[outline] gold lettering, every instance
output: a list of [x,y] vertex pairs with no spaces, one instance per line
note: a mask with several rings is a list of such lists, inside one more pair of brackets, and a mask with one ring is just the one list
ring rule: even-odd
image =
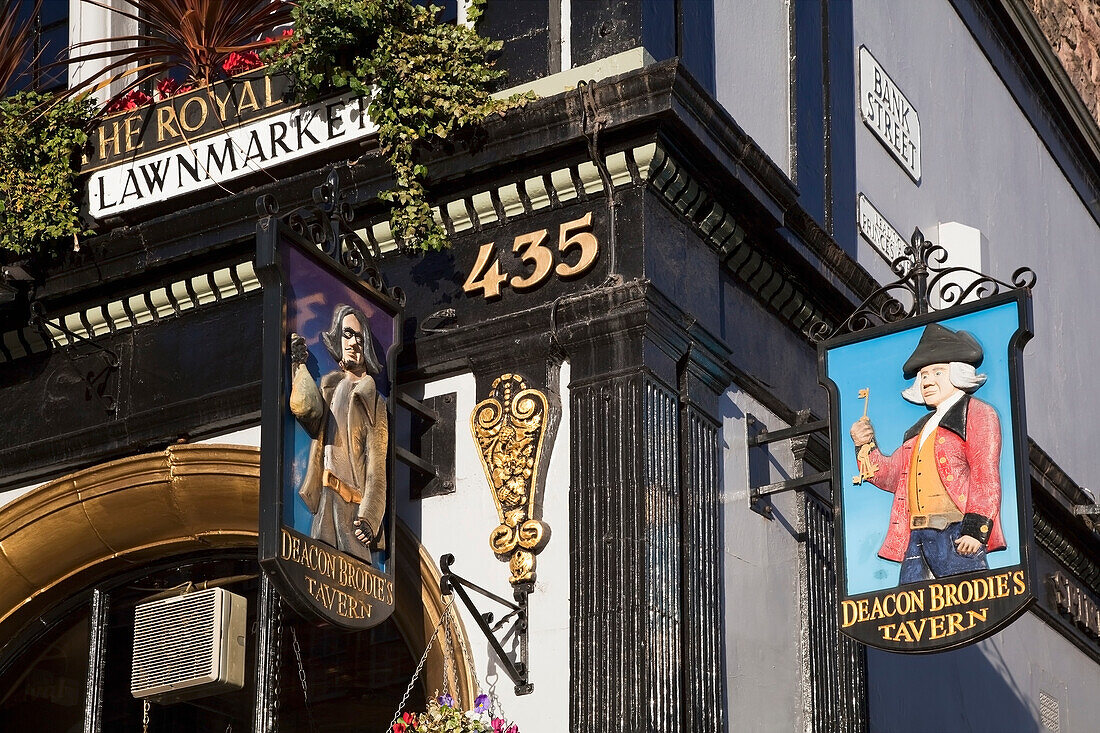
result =
[[[200,129],[205,123],[207,119],[209,111],[205,99],[201,96],[193,96],[186,100],[180,109],[178,119],[180,125],[183,130],[187,132],[193,132]],[[197,124],[193,125],[188,125],[188,110],[192,103],[198,104],[200,113],[200,118]]]
[[109,144],[113,149],[113,153],[117,155],[121,152],[120,147],[120,127],[117,120],[113,124],[113,134],[108,138],[105,133],[108,125],[104,124],[99,127],[100,141],[99,149],[101,158],[106,158],[109,154],[107,149]]
[[958,584],[958,600],[960,604],[969,604],[973,599],[974,593],[971,581],[965,581]]
[[915,641],[920,641],[923,635],[923,632],[927,623],[927,619],[919,619],[919,626],[917,620],[910,620],[905,622],[905,625],[908,625],[911,631]]
[[175,110],[172,105],[165,105],[157,109],[157,138],[159,143],[165,141],[165,132],[170,137],[179,137],[180,133],[178,127],[173,127],[178,124]]
[[858,617],[858,621],[862,623],[866,621],[868,617],[868,612],[869,604],[867,599],[860,599],[857,603],[859,611]]
[[882,602],[880,598],[874,597],[872,605],[872,609],[870,614],[868,620],[874,620],[883,618]]
[[930,639],[934,640],[945,637],[944,626],[944,618],[942,615],[938,615],[929,619],[930,623]]
[[251,81],[245,81],[241,89],[241,96],[238,105],[238,114],[244,113],[246,107],[255,111],[260,109],[253,90]]
[[134,129],[131,124],[140,121],[140,117],[136,116],[128,116],[125,120],[124,124],[125,130],[125,148],[127,152],[142,148],[144,144],[140,140],[136,146],[133,143],[133,138],[140,135],[140,129]]
[[948,607],[953,606],[958,604],[956,594],[957,586],[952,583],[944,586],[945,600],[945,606]]
[[942,584],[934,583],[929,586],[930,601],[931,602],[929,611],[940,611],[944,606]]
[[228,101],[232,95],[232,90],[228,87],[224,97],[218,97],[216,93],[212,88],[208,95],[214,99],[216,106],[217,104],[219,118],[223,121],[227,121],[228,117],[226,111],[226,106]]
[[[897,598],[898,594],[888,594],[883,598],[881,606],[882,613],[884,617],[890,617],[899,612]],[[904,599],[905,594],[901,594]]]
[[889,641],[893,640],[891,636],[891,631],[895,628],[896,624],[886,624],[878,627],[878,628],[882,634],[883,639]]
[[265,86],[265,90],[264,94],[265,98],[265,108],[273,106],[279,103],[279,100],[273,99],[272,80],[271,76],[265,74],[264,78]]
[[996,586],[996,593],[995,598],[1001,598],[1006,596],[1009,594],[1008,587],[1008,573],[998,574],[995,578]]
[[967,630],[962,624],[963,618],[963,613],[948,613],[947,615],[948,627],[947,636],[953,635],[959,631]]
[[898,626],[896,636],[891,640],[896,641],[914,642],[913,641],[906,623],[903,623]]
[[1023,570],[1018,570],[1012,573],[1012,578],[1015,588],[1015,595],[1021,595],[1026,592],[1026,588]]
[[970,627],[973,627],[977,621],[986,622],[987,618],[988,608],[984,607],[976,610],[969,610],[968,612],[970,623]]

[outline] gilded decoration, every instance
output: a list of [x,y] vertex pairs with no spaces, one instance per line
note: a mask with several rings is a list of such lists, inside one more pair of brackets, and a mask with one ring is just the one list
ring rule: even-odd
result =
[[475,407],[471,420],[473,434],[497,509],[500,524],[489,535],[490,548],[500,557],[508,560],[511,573],[510,582],[516,584],[533,581],[535,576],[535,556],[549,540],[549,527],[534,517],[536,490],[542,447],[548,416],[547,398],[542,392],[527,387],[521,376],[514,374],[504,374],[493,382],[489,396]]

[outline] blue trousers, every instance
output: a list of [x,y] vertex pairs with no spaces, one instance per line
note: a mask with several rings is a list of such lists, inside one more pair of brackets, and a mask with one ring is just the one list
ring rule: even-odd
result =
[[951,523],[942,530],[926,528],[912,530],[908,547],[900,569],[899,584],[908,584],[941,577],[988,569],[985,546],[972,556],[959,555],[954,543],[960,536],[961,523]]

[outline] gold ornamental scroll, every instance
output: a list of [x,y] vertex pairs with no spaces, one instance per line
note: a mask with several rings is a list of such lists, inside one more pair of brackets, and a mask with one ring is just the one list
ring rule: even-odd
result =
[[503,374],[492,383],[489,396],[475,407],[471,417],[471,426],[498,513],[499,525],[490,533],[489,544],[495,554],[508,561],[513,585],[533,581],[535,576],[535,556],[549,540],[549,527],[534,516],[537,479],[548,416],[547,398],[542,392],[527,387],[521,376],[514,374]]

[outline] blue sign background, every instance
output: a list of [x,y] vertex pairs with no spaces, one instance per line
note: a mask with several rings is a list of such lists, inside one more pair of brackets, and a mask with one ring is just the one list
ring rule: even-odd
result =
[[[836,347],[826,351],[826,372],[838,390],[839,420],[833,429],[839,432],[841,448],[841,501],[848,595],[858,595],[897,586],[900,564],[877,557],[888,528],[893,494],[866,482],[856,486],[851,479],[859,474],[855,449],[847,431],[863,414],[864,401],[857,397],[859,390],[869,388],[870,396],[867,414],[874,426],[879,450],[888,455],[899,448],[905,431],[929,411],[925,406],[912,404],[901,397],[901,392],[913,383],[902,376],[902,365],[916,347],[925,326],[921,326],[865,341]],[[941,321],[946,328],[971,332],[983,347],[984,359],[977,372],[988,376],[987,382],[972,394],[996,408],[1001,425],[1002,439],[1000,466],[1002,497],[1000,520],[1007,548],[987,555],[990,569],[1014,566],[1021,563],[1016,468],[1012,431],[1013,423],[1009,361],[1009,344],[1021,322],[1016,301]]]
[[[305,338],[311,359],[306,363],[315,380],[340,369],[320,339],[321,334],[330,327],[334,309],[341,304],[349,304],[361,310],[368,319],[373,343],[383,370],[375,378],[378,393],[385,399],[390,393],[390,380],[387,371],[388,356],[395,340],[394,319],[356,291],[342,284],[328,271],[294,248],[287,247],[284,256],[284,266],[287,274],[286,293],[286,333],[296,333]],[[283,521],[285,525],[308,537],[313,517],[298,492],[304,480],[308,462],[311,439],[287,407],[284,414],[284,440]],[[292,379],[289,360],[285,366],[288,399]],[[375,566],[385,573],[387,556]],[[383,521],[389,523],[390,506]]]

